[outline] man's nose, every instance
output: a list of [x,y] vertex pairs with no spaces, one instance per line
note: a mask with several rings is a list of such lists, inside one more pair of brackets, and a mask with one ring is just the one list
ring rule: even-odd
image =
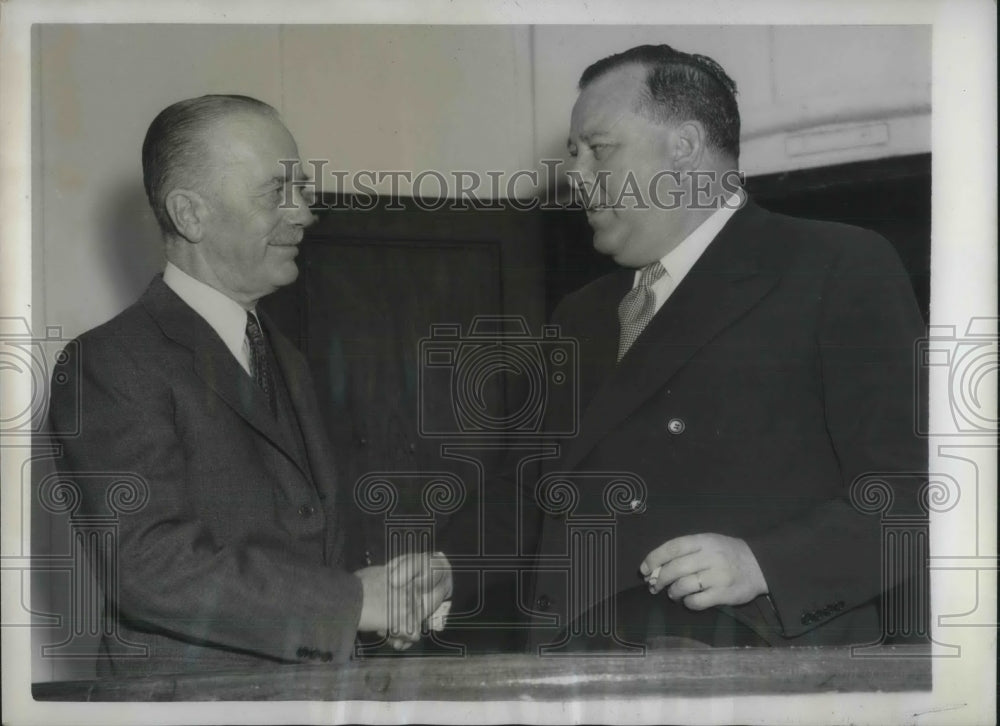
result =
[[591,164],[585,159],[582,153],[571,159],[567,167],[567,176],[571,185],[576,188],[584,190],[588,190],[593,187],[595,180],[594,172]]
[[317,221],[317,217],[306,204],[298,207],[298,217],[295,221],[295,223],[303,227],[308,227]]
[[295,224],[304,227],[311,225],[316,221],[316,217],[309,207],[314,203],[315,196],[311,189],[307,190],[296,185],[293,189],[293,208],[289,209],[291,221]]

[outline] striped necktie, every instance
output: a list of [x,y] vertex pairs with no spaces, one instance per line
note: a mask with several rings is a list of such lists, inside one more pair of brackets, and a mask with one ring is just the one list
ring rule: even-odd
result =
[[619,362],[631,346],[639,336],[656,312],[654,295],[651,286],[664,275],[666,271],[660,262],[657,261],[641,269],[638,284],[625,295],[618,307],[618,315],[620,323],[620,336],[618,352]]
[[277,408],[274,382],[268,360],[266,343],[260,326],[255,315],[249,311],[247,312],[246,337],[249,344],[251,374],[265,396],[272,414],[277,415]]

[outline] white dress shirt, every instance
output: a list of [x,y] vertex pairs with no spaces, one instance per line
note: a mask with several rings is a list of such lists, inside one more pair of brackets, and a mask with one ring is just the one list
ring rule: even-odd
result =
[[164,283],[172,290],[210,325],[246,372],[251,375],[249,343],[246,339],[247,310],[224,294],[189,275],[168,261],[163,276]]
[[[741,206],[740,192],[736,192],[717,210],[675,247],[660,259],[666,273],[651,286],[655,300],[655,312],[659,310],[732,216]],[[638,283],[641,270],[636,270],[633,283],[633,289]]]

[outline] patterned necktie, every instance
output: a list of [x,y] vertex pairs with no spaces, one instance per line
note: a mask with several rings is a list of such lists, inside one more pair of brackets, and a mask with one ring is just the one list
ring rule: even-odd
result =
[[621,360],[655,314],[655,295],[650,287],[665,274],[665,270],[661,263],[657,261],[643,268],[640,273],[638,284],[629,291],[623,298],[618,308],[618,315],[621,328],[617,360]]
[[276,416],[276,403],[274,382],[268,360],[266,344],[260,325],[255,315],[248,310],[246,328],[246,337],[249,344],[251,374],[257,384],[266,396],[271,413]]

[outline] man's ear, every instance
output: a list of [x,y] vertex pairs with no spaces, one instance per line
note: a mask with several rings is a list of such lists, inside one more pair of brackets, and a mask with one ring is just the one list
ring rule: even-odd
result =
[[209,212],[208,206],[201,194],[196,191],[187,189],[172,189],[165,198],[165,208],[175,228],[180,235],[189,241],[195,243],[200,242],[205,233],[205,226]]
[[707,145],[707,133],[704,127],[700,122],[692,120],[683,122],[675,127],[672,142],[672,159],[675,169],[686,171],[700,169]]

